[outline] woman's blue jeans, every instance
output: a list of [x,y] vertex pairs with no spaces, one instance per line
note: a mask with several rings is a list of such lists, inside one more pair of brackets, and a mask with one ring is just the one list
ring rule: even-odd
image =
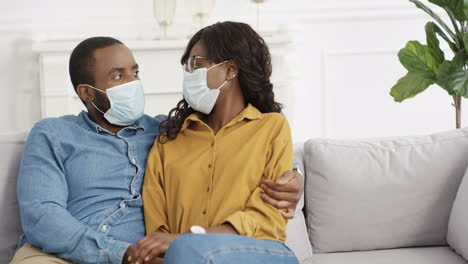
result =
[[164,263],[169,264],[181,263],[185,264],[189,263],[194,264],[214,264],[219,263],[228,264],[232,263],[241,264],[262,263],[275,264],[284,263],[299,264],[299,263],[293,252],[280,241],[273,241],[256,239],[244,236],[227,234],[188,234],[180,237],[171,243],[170,247],[166,253]]

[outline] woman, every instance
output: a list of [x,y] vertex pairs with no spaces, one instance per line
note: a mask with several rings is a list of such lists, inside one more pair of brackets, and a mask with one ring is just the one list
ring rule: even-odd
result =
[[[204,263],[209,259],[213,263],[224,263],[254,260],[263,263],[297,263],[295,256],[283,243],[286,237],[286,221],[279,210],[262,201],[261,177],[276,181],[284,172],[292,169],[292,144],[289,125],[281,113],[281,105],[274,100],[273,86],[270,81],[271,71],[271,58],[264,40],[246,23],[222,22],[202,29],[192,37],[181,60],[185,70],[184,83],[184,98],[170,113],[168,119],[161,124],[161,135],[156,141],[148,157],[143,194],[146,231],[150,235],[139,243],[139,251],[134,256],[144,255],[144,261],[161,261],[167,247],[171,245],[164,258],[165,263]],[[180,235],[191,232],[210,235]],[[134,259],[134,263],[141,263],[141,259]]]

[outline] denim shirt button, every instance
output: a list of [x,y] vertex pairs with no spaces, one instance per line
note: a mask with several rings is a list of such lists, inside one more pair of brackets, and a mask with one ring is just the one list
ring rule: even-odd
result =
[[101,229],[101,230],[105,232],[106,231],[108,230],[108,226],[107,225],[103,225]]

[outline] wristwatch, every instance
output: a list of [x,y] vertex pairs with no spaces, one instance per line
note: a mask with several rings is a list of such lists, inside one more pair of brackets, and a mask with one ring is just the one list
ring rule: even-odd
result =
[[196,225],[195,225],[190,228],[190,232],[194,234],[206,234],[206,229],[200,226]]

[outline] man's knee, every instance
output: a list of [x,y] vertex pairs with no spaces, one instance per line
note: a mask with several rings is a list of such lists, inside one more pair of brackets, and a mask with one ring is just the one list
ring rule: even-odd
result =
[[38,256],[40,257],[33,257],[17,261],[13,261],[9,264],[58,264],[69,263],[67,262],[59,262],[61,261],[56,259],[58,258],[44,257],[42,257]]
[[44,253],[39,249],[33,246],[27,243],[21,247],[16,253],[13,259],[9,264],[70,264],[70,262],[61,259],[55,256],[48,254]]

